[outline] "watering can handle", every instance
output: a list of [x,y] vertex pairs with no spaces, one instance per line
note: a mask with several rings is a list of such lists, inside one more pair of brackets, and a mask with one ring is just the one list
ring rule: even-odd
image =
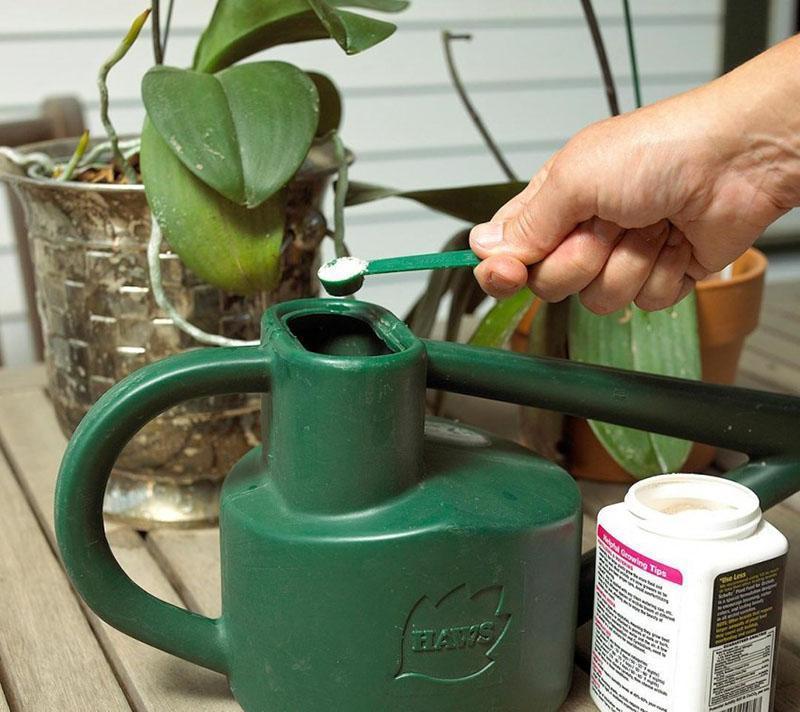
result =
[[[754,458],[779,458],[786,464],[793,462],[795,467],[780,467],[780,478],[786,482],[787,491],[800,489],[800,398],[774,393],[628,371],[555,359],[516,354],[498,350],[431,341],[426,341],[429,387],[557,411],[569,415],[598,420],[705,443],[747,453]],[[758,489],[765,488],[765,482],[760,478]],[[776,497],[779,490],[773,486]]]
[[63,562],[75,588],[97,614],[113,626],[144,642],[208,668],[225,673],[227,666],[225,642],[220,619],[211,619],[172,605],[149,594],[130,579],[113,556],[104,531],[102,511],[105,486],[120,451],[144,424],[171,406],[193,398],[230,393],[265,392],[270,386],[270,354],[260,347],[238,347],[189,351],[144,367],[111,388],[82,420],[68,446],[59,473],[55,499],[55,528]]

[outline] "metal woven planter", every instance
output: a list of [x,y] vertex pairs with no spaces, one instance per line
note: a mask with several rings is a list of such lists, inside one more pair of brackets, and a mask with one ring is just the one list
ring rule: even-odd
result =
[[[10,183],[24,205],[35,270],[38,307],[43,324],[49,393],[63,431],[68,437],[95,400],[117,381],[143,365],[173,353],[201,345],[176,328],[156,304],[149,287],[146,250],[150,232],[150,216],[142,187],[59,182],[0,172],[0,178]],[[159,525],[192,526],[214,522],[218,514],[218,493],[223,476],[258,437],[258,398],[236,395],[196,400],[170,410],[143,428],[124,450],[106,491],[105,513],[144,529]],[[272,302],[317,294],[318,248],[327,228],[319,206],[328,181],[335,169],[330,147],[315,147],[289,189],[286,236],[281,259],[281,284],[272,292],[249,297],[233,296],[198,280],[175,255],[165,250],[161,257],[164,291],[182,315],[204,330],[242,339],[258,339],[260,315]],[[75,141],[53,141],[24,147],[22,151],[43,151],[59,159],[70,154]]]

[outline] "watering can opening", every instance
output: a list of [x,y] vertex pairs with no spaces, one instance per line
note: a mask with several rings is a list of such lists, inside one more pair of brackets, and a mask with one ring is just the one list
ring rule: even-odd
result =
[[287,322],[287,328],[305,350],[319,354],[333,356],[381,356],[396,352],[398,348],[389,345],[371,323],[355,316],[331,313],[313,313],[289,318]]
[[354,300],[309,299],[281,303],[264,313],[262,350],[269,357],[270,387],[262,411],[263,458],[270,481],[288,508],[301,512],[331,515],[362,511],[382,504],[414,487],[422,477],[426,380],[426,354],[424,346],[398,318],[378,306]]

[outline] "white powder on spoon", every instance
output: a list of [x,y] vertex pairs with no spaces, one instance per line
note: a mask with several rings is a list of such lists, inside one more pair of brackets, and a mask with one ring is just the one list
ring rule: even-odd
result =
[[335,283],[346,281],[355,278],[364,273],[368,265],[368,261],[355,257],[341,257],[328,262],[321,267],[318,272],[318,276],[321,281]]

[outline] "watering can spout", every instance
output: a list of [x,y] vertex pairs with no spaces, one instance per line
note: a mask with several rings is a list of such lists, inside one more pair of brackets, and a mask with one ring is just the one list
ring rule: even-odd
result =
[[272,391],[263,413],[263,436],[268,475],[288,506],[300,511],[339,514],[375,507],[416,484],[421,473],[426,381],[426,354],[423,346],[400,320],[378,306],[351,301],[314,299],[291,302],[274,307],[263,316],[263,346],[272,353]]

